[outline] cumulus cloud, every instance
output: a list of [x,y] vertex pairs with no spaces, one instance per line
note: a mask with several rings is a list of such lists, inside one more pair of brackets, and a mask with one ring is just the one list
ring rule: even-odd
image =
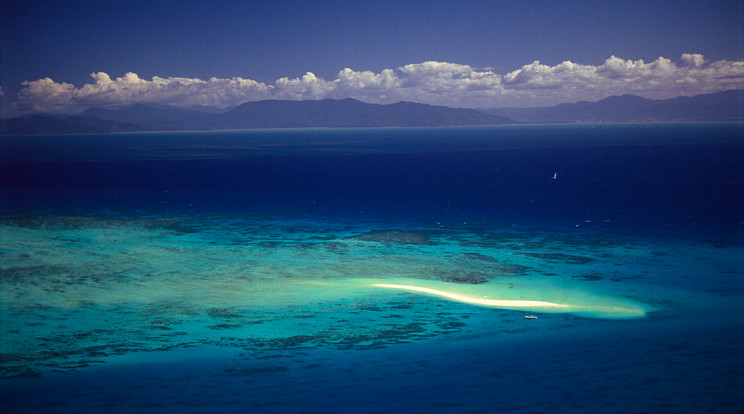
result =
[[239,77],[229,79],[211,78],[207,80],[179,77],[143,79],[133,72],[114,79],[102,72],[91,74],[92,82],[79,87],[47,78],[25,82],[12,105],[17,112],[75,113],[92,106],[113,106],[141,102],[152,102],[183,107],[200,105],[222,107],[263,99],[286,99],[295,100],[350,97],[373,103],[389,103],[403,100],[459,107],[541,106],[581,100],[598,100],[612,95],[635,94],[656,99],[713,92],[744,87],[744,61],[708,61],[700,54],[684,53],[680,65],[663,56],[651,62],[610,57],[601,65],[587,65],[567,61],[551,66],[535,61],[503,75],[492,71],[457,63],[429,61],[376,72],[344,68],[331,80],[320,78],[310,72],[295,78],[283,77],[270,84]]
[[44,78],[32,82],[26,81],[21,84],[25,87],[18,93],[16,104],[21,111],[38,112],[66,112],[70,110],[77,90],[74,85],[63,82],[58,83],[49,78]]
[[32,111],[58,113],[75,113],[92,106],[112,106],[143,102],[150,102],[185,107],[201,105],[220,107],[252,100],[266,99],[272,96],[270,86],[248,79],[237,77],[230,79],[213,78],[206,80],[178,77],[161,78],[156,76],[149,80],[141,79],[136,73],[128,73],[113,80],[107,73],[99,72],[90,75],[94,81],[79,88],[67,83],[58,83],[48,78],[23,83],[24,87],[18,94],[14,107],[17,111],[26,112]]
[[301,78],[290,79],[286,77],[281,78],[276,81],[274,87],[274,97],[281,99],[318,99],[325,98],[332,88],[329,82],[317,77],[312,72],[308,72]]
[[642,60],[625,60],[612,55],[601,65],[595,66],[578,64],[567,61],[555,66],[543,65],[536,61],[504,76],[504,87],[508,90],[519,91],[516,97],[526,100],[541,100],[553,104],[565,97],[565,101],[588,100],[597,100],[612,95],[635,94],[654,99],[662,99],[685,95],[692,95],[744,87],[744,62],[719,61],[707,64],[703,56],[698,54],[685,54],[681,56],[685,65],[678,65],[666,58],[660,57],[652,62],[647,63]]
[[398,69],[398,73],[401,80],[402,89],[410,100],[427,103],[455,106],[482,106],[478,103],[486,103],[498,97],[503,90],[501,83],[503,78],[489,70],[479,70],[470,66],[444,62],[434,62],[430,61],[418,64],[409,64]]
[[698,68],[702,67],[705,62],[704,56],[700,54],[692,54],[684,53],[681,57],[683,61],[687,63],[688,65],[693,67]]
[[400,91],[401,87],[401,83],[400,79],[392,69],[384,69],[378,74],[371,71],[355,71],[349,68],[346,68],[339,72],[333,86],[333,92],[331,96],[336,98],[353,97],[370,102],[378,102],[397,101],[403,99]]
[[597,68],[593,66],[576,64],[569,61],[565,61],[555,66],[548,66],[536,61],[515,71],[509,73],[504,76],[505,89],[559,89],[564,88],[567,84],[583,83],[589,87],[596,76]]

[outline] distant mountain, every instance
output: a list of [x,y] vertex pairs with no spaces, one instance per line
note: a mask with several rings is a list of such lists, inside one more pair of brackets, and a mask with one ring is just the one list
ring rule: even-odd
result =
[[87,109],[80,114],[82,116],[134,124],[138,125],[145,130],[178,130],[183,129],[182,124],[190,119],[203,117],[209,114],[208,112],[187,109],[183,109],[173,106],[148,103],[138,103],[121,107],[116,109],[102,108],[91,108]]
[[81,115],[136,124],[147,130],[206,130],[272,128],[342,127],[419,126],[476,125],[489,125],[512,122],[505,118],[470,109],[461,109],[404,102],[387,105],[369,104],[353,99],[345,99],[339,100],[325,99],[302,101],[270,100],[247,102],[223,113],[206,110],[181,109],[173,106],[146,104],[136,104],[116,109],[92,108],[84,111]]
[[[89,108],[82,112],[78,119],[99,120],[101,130],[124,131],[137,130],[160,131],[274,128],[353,127],[416,126],[490,125],[513,123],[510,119],[471,109],[452,108],[407,102],[400,102],[388,105],[369,104],[353,99],[324,99],[316,101],[289,101],[271,100],[248,102],[227,111],[212,108],[184,109],[173,106],[144,103],[129,105],[114,109],[108,108]],[[53,125],[53,120],[33,118],[41,124],[34,128],[29,119],[17,118],[9,121],[4,133],[43,133],[37,131],[84,132],[98,132],[90,122],[79,125],[77,130],[74,123],[59,121]]]
[[425,126],[491,125],[514,122],[504,117],[487,114],[476,110],[445,107],[406,102],[384,105],[364,103],[354,99],[345,99],[339,100],[325,99],[323,100],[300,101],[265,100],[245,103],[223,114],[191,119],[184,124],[185,129],[231,129],[276,128],[329,127],[380,127],[395,126],[402,127]]
[[61,134],[84,133],[100,133],[123,132],[138,131],[143,129],[140,126],[128,123],[81,116],[73,116],[61,117],[49,115],[41,115],[37,114],[32,116],[4,119],[0,120],[0,134]]
[[108,108],[89,108],[77,116],[62,117],[34,116],[10,119],[0,122],[0,133],[11,134],[108,132],[146,130],[209,130],[232,129],[333,127],[387,127],[490,125],[513,123],[510,119],[472,109],[453,108],[406,102],[384,105],[364,103],[355,99],[296,101],[268,100],[245,103],[228,111],[184,109],[172,106],[144,103],[129,105],[114,109]]
[[588,102],[584,101],[547,107],[521,108],[502,108],[483,110],[491,114],[508,117],[517,121],[527,123],[622,122],[664,122],[687,121],[721,121],[744,120],[744,90],[731,90],[723,92],[663,100],[652,100],[632,95],[613,96],[596,102]]
[[483,110],[444,107],[408,102],[383,105],[365,103],[354,99],[297,101],[271,100],[248,102],[226,111],[211,108],[185,109],[172,106],[144,103],[124,106],[116,109],[104,108],[89,108],[77,116],[36,115],[0,120],[0,134],[100,133],[151,130],[209,130],[230,129],[336,127],[409,127],[439,126],[494,125],[512,123],[634,122],[717,121],[744,120],[744,90],[731,90],[718,93],[662,100],[652,100],[633,95],[613,96],[597,102],[582,102],[545,107],[527,108],[502,108]]
[[208,107],[210,106],[197,105],[199,106],[194,106],[186,109],[198,112],[201,112],[211,114],[221,114],[226,112],[236,107],[238,105],[234,105],[230,107],[226,108]]

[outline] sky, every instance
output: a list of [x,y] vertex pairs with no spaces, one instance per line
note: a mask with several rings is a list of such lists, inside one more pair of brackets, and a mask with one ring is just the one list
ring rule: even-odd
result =
[[251,100],[353,98],[372,103],[391,103],[404,100],[439,105],[479,108],[545,106],[631,93],[656,100],[744,87],[744,4],[741,0],[501,1],[409,1],[405,0],[301,1],[220,1],[2,0],[0,4],[0,115],[11,116],[34,112],[77,113],[91,106],[111,107],[138,102],[152,102],[182,107],[209,106],[225,108]]

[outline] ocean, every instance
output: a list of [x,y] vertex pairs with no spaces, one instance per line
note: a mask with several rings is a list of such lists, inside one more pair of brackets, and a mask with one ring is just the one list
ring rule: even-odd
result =
[[427,128],[309,129],[0,137],[0,411],[4,413],[169,413],[309,413],[508,412],[513,413],[744,412],[744,123],[547,125]]

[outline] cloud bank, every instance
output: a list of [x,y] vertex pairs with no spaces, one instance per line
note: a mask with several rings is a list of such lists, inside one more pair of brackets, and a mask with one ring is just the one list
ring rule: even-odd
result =
[[90,74],[93,81],[80,87],[46,78],[23,82],[23,87],[8,108],[15,113],[42,112],[75,114],[91,106],[109,107],[140,102],[150,102],[185,107],[200,106],[227,107],[249,101],[268,99],[300,100],[349,97],[372,103],[391,103],[403,100],[430,104],[463,107],[543,106],[582,100],[595,101],[613,95],[634,94],[654,99],[661,99],[715,92],[744,87],[744,61],[707,61],[703,55],[684,53],[679,64],[663,57],[647,63],[642,60],[625,60],[611,55],[602,65],[585,65],[566,61],[551,67],[536,61],[506,74],[498,74],[486,68],[476,68],[463,64],[429,61],[376,72],[342,69],[333,80],[325,80],[309,72],[298,78],[283,77],[270,84],[239,77],[229,79],[211,78],[207,80],[179,77],[143,79],[131,72],[114,79],[102,72]]

